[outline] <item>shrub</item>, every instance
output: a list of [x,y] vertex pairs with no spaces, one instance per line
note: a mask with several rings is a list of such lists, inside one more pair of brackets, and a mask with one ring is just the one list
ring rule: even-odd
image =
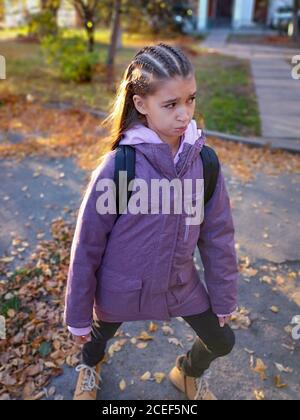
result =
[[41,45],[42,51],[47,62],[49,64],[55,67],[58,71],[60,78],[65,81],[86,82],[90,82],[92,79],[94,71],[100,59],[98,52],[88,52],[87,49],[86,42],[79,36],[75,36],[71,38],[65,38],[61,36],[48,36],[43,38]]
[[56,18],[51,11],[44,10],[38,13],[32,14],[27,18],[28,29],[28,33],[30,37],[34,37],[41,41],[44,36],[50,35],[54,35],[53,36],[58,34],[58,28]]

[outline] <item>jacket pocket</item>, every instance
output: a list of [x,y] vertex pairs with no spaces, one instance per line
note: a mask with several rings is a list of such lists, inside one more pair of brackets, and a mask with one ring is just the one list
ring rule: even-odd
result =
[[[188,242],[190,230],[197,226],[200,226],[204,218],[204,198],[203,191],[199,193],[194,193],[190,196],[184,198],[185,202],[185,209],[186,215],[184,219],[185,225],[184,242]],[[194,210],[192,212],[192,206]]]
[[123,273],[107,267],[108,266],[103,266],[99,272],[97,292],[96,293],[96,305],[103,311],[111,314],[120,315],[130,315],[139,313],[140,311],[141,292],[143,284],[141,278],[137,276]]
[[194,267],[193,262],[191,262],[184,264],[184,265],[177,275],[177,284],[179,285],[183,285],[193,281],[193,271]]

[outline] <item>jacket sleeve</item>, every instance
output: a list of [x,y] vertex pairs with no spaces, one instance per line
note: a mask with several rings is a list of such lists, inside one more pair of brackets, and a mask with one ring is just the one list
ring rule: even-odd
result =
[[221,165],[221,163],[216,187],[212,197],[205,207],[204,212],[204,220],[201,226],[199,239],[197,244],[201,257],[204,269],[204,277],[211,303],[212,309],[215,314],[229,314],[233,312],[237,309],[237,290],[239,275],[234,236],[235,232],[232,215],[229,196],[226,187]]
[[81,204],[79,210],[73,239],[71,249],[65,300],[64,321],[69,327],[76,328],[87,328],[91,326],[93,319],[93,310],[95,294],[97,285],[96,272],[101,264],[102,259],[106,246],[108,238],[116,219],[116,214],[101,214],[97,211],[96,204],[97,200],[104,191],[101,192],[96,190],[97,183],[101,179],[108,178],[113,180],[114,160],[112,152],[109,152],[103,162],[92,173]]

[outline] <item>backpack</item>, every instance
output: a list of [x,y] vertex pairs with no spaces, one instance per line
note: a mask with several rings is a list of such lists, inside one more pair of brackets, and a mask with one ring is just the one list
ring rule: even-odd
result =
[[[118,217],[120,217],[119,208],[119,171],[127,171],[127,205],[131,196],[132,192],[128,190],[128,186],[131,180],[135,179],[135,148],[128,145],[118,145],[115,160],[114,180],[116,187],[116,206]],[[218,177],[220,165],[219,160],[215,151],[211,147],[204,145],[200,153],[203,164],[204,184],[204,206],[208,203],[214,192]]]

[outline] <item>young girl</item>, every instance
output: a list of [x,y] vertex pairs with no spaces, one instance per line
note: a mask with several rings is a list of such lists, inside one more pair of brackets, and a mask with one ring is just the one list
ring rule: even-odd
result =
[[[106,179],[113,181],[116,150],[118,145],[130,145],[136,151],[135,179],[143,180],[149,187],[152,180],[179,181],[192,180],[194,186],[196,180],[203,179],[203,168],[200,152],[205,142],[204,134],[193,119],[197,89],[194,67],[180,49],[161,43],[155,46],[146,47],[137,53],[125,72],[112,111],[103,124],[110,123],[112,144],[102,163],[93,172],[79,212],[71,253],[65,308],[65,321],[77,344],[82,344],[82,364],[76,368],[79,373],[74,399],[95,399],[100,379],[100,363],[104,356],[107,343],[115,334],[122,322],[141,320],[154,320],[169,321],[173,317],[182,317],[196,333],[197,337],[190,351],[178,357],[169,377],[172,383],[190,399],[215,399],[203,376],[213,360],[231,353],[235,343],[234,334],[228,324],[230,316],[237,308],[238,265],[235,251],[234,230],[229,198],[220,166],[216,187],[212,197],[205,206],[202,224],[186,224],[186,212],[165,214],[132,214],[128,211],[117,218],[116,211],[99,214],[99,200],[103,193],[98,183]],[[205,272],[203,282],[194,266],[193,253],[198,245]],[[192,199],[203,205],[203,193],[192,193]],[[133,192],[129,203],[135,198]]]

